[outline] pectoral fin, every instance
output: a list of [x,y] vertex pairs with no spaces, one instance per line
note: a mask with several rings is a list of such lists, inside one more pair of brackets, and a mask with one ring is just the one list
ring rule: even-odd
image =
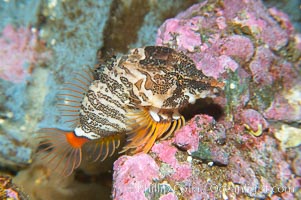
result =
[[144,109],[137,112],[131,116],[131,122],[129,123],[132,129],[127,135],[127,143],[121,152],[129,152],[130,154],[134,154],[139,152],[143,152],[147,153],[152,147],[155,142],[160,139],[165,139],[169,137],[173,133],[184,125],[185,123],[184,117],[182,116],[177,119],[166,119],[158,121],[158,120],[155,121],[148,110]]

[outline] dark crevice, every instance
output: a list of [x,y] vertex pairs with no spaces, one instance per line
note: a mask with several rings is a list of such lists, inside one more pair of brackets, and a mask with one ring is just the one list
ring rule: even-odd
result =
[[141,0],[133,1],[129,1],[130,3],[129,5],[125,5],[126,3],[121,0],[114,0],[111,5],[109,17],[106,26],[104,30],[104,42],[103,47],[101,50],[102,53],[112,50],[112,49],[117,52],[124,53],[128,52],[128,45],[135,42],[137,40],[138,32],[144,21],[144,17],[149,11],[150,7],[147,1],[139,1]]
[[190,104],[179,112],[184,116],[184,117],[186,121],[187,121],[194,117],[195,115],[200,114],[204,114],[212,116],[217,122],[223,115],[224,114],[223,109],[221,106],[213,102],[213,100],[209,98],[204,98],[206,99],[198,99],[195,104]]
[[13,168],[6,166],[0,166],[1,175],[2,174],[4,174],[12,176],[16,176],[19,170],[20,170],[19,167],[13,167]]
[[113,177],[112,171],[105,172],[95,175],[90,175],[85,173],[84,171],[80,170],[76,170],[75,173],[75,180],[82,183],[88,183],[99,182],[100,184],[111,188],[112,186],[112,179],[113,181],[112,175]]
[[128,1],[118,0],[113,0],[110,10],[109,17],[105,26],[103,35],[104,37],[103,45],[98,51],[103,55],[108,51],[113,51],[119,53],[127,53],[130,45],[136,43],[138,39],[138,33],[141,28],[145,22],[145,16],[151,12],[155,13],[156,17],[156,21],[150,23],[150,26],[160,26],[166,19],[171,18],[175,16],[180,12],[185,10],[192,5],[200,1],[198,0],[190,0],[184,1],[178,0],[174,1],[174,4],[167,7],[162,7],[162,3],[157,2],[157,6],[155,2],[140,0],[132,0]]

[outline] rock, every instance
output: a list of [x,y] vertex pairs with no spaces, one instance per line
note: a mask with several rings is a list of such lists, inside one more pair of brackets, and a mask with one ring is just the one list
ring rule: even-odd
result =
[[145,191],[151,186],[152,181],[159,178],[159,168],[153,158],[148,155],[142,153],[131,157],[129,156],[122,156],[115,162],[114,167],[113,182],[114,180],[113,195],[113,199],[146,199],[145,195]]

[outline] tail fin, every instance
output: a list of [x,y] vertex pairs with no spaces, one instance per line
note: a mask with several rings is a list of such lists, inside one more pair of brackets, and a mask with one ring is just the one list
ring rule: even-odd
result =
[[58,129],[46,128],[41,130],[38,132],[44,135],[39,137],[42,141],[39,145],[40,152],[44,152],[47,154],[42,155],[42,159],[45,159],[50,165],[52,169],[56,171],[60,171],[61,175],[67,176],[71,175],[74,170],[79,167],[82,159],[82,147],[85,143],[89,141],[87,138],[77,136],[72,132],[63,131]]

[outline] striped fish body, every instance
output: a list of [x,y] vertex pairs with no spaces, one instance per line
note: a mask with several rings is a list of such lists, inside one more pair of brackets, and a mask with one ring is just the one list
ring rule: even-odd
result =
[[[166,138],[179,128],[185,124],[184,119],[180,114],[180,110],[190,103],[194,103],[196,99],[208,97],[218,91],[223,85],[204,75],[201,71],[197,70],[192,60],[182,53],[166,47],[149,46],[142,48],[138,48],[131,50],[129,54],[100,63],[93,73],[94,78],[84,95],[80,104],[79,114],[79,119],[72,133],[68,132],[67,142],[71,144],[74,148],[79,148],[79,156],[75,156],[75,160],[81,160],[81,152],[82,146],[88,145],[93,146],[92,154],[97,154],[93,156],[93,160],[104,159],[108,156],[112,155],[118,147],[121,136],[126,134],[127,142],[126,146],[123,148],[123,152],[135,153],[143,151],[148,152],[156,140]],[[80,161],[76,161],[71,166],[69,172],[78,167]]]
[[108,136],[114,134],[124,133],[128,129],[126,125],[126,116],[127,108],[130,102],[128,98],[129,94],[124,85],[111,78],[103,73],[100,80],[94,80],[88,90],[83,99],[80,111],[79,122],[80,122],[77,128],[81,130],[81,134],[78,134],[78,136],[82,136],[92,140],[97,139]]

